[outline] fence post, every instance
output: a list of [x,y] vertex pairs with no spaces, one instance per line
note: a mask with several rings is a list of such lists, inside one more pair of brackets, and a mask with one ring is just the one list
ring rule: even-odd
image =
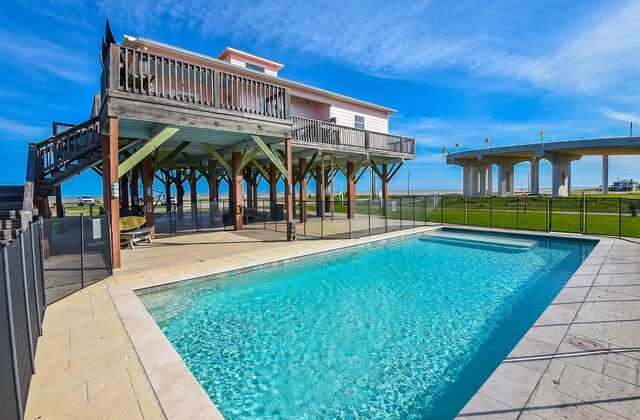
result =
[[22,271],[23,289],[27,327],[28,340],[31,360],[32,374],[36,374],[35,365],[35,347],[33,341],[31,320],[30,311],[30,307],[27,276],[26,269],[26,258],[24,246],[24,232],[21,230],[17,239],[19,243],[20,249],[21,267]]
[[426,226],[428,225],[427,210],[427,197],[425,194],[424,199],[424,225]]
[[416,226],[416,214],[415,201],[416,197],[414,195],[413,198],[413,228],[417,227]]
[[402,200],[402,196],[400,196],[399,199],[400,217],[400,230],[403,230],[403,217]]
[[516,230],[519,230],[519,197],[520,196],[516,195]]
[[548,232],[549,232],[549,196],[546,196],[546,200],[545,217],[545,231]]
[[[33,277],[34,289],[37,303],[36,306],[38,314],[38,325],[39,335],[42,336],[42,322],[43,318],[42,313],[42,301],[41,301],[38,289],[38,276],[36,267],[37,267],[35,248],[33,230],[33,223],[30,223],[28,228],[31,241],[31,254]],[[43,292],[44,294],[44,287]]]
[[[43,309],[46,308],[47,302],[46,298],[45,279],[44,248],[44,222],[41,218],[39,222],[40,240],[39,244],[40,252],[40,265],[41,269],[40,272],[40,276],[42,288],[43,293],[42,300]],[[110,235],[106,235],[108,236],[109,244],[110,244],[110,239]],[[110,271],[112,274],[112,268],[110,264]],[[110,245],[109,246],[110,251]]]
[[468,224],[468,198],[466,195],[464,198],[464,225],[467,226]]
[[10,341],[14,382],[19,418],[23,418],[24,416],[21,391],[19,380],[20,376],[18,367],[15,332],[13,314],[13,309],[11,293],[10,276],[9,270],[7,246],[6,244],[2,244],[3,266],[5,285],[6,301],[6,305],[8,317],[9,329],[9,337]]
[[368,201],[368,235],[371,236],[371,198],[369,198]]
[[584,214],[584,192],[582,192],[582,194],[580,198],[579,207],[579,227],[580,233],[584,235],[584,218],[583,220]]
[[622,222],[622,198],[620,195],[619,200],[619,231],[618,238],[621,238]]
[[553,205],[553,201],[552,197],[549,197],[548,203],[549,203],[548,209],[549,207],[548,216],[548,232],[551,232],[552,230],[552,222],[553,208],[552,210]]
[[444,204],[444,196],[442,196],[441,199],[441,211],[440,213],[441,217],[440,224],[442,225],[444,224],[443,220]]
[[587,235],[587,228],[588,214],[587,197],[583,192],[584,202],[584,235]]
[[488,198],[490,199],[489,201],[490,207],[489,212],[490,220],[489,227],[492,228],[492,195]]
[[80,255],[81,261],[81,289],[85,289],[85,275],[84,246],[84,217],[82,213],[80,215],[80,225],[81,223],[80,232],[80,243],[81,251]]

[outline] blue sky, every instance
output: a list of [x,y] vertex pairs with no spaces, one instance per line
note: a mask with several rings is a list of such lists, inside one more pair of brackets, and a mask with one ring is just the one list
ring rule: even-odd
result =
[[[457,142],[462,150],[483,147],[485,136],[495,146],[539,141],[539,130],[546,130],[545,141],[629,135],[629,122],[634,121],[636,136],[640,130],[640,1],[538,1],[516,2],[494,1],[372,1],[350,2],[222,1],[114,0],[93,2],[60,0],[7,2],[0,11],[0,184],[18,184],[24,182],[27,143],[48,137],[52,121],[81,122],[88,118],[93,93],[99,89],[100,66],[98,56],[105,18],[110,18],[117,40],[124,34],[142,36],[214,56],[228,45],[285,64],[280,76],[398,109],[390,121],[390,132],[418,138],[417,160],[407,164],[392,182],[391,189],[406,189],[407,171],[411,170],[411,189],[461,189],[461,168],[445,166],[439,153],[442,146],[452,150]],[[600,185],[600,159],[594,156],[573,164],[573,186]],[[610,178],[640,178],[640,156],[610,158]],[[101,194],[100,179],[89,172],[64,185],[64,195]],[[516,187],[526,187],[527,164],[516,166]],[[541,163],[541,186],[547,185],[551,167]]]

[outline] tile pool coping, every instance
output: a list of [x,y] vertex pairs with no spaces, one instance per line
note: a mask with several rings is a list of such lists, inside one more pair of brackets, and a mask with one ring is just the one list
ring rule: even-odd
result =
[[[188,273],[155,281],[148,278],[109,288],[109,292],[126,330],[164,412],[168,419],[189,417],[187,413],[199,413],[199,417],[222,419],[222,416],[153,319],[139,299],[138,295],[225,277],[267,267],[272,267],[322,255],[339,252],[346,248],[374,246],[408,238],[443,229],[487,233],[493,233],[554,239],[584,240],[597,242],[596,247],[560,292],[554,301],[561,299],[564,292],[598,248],[612,243],[613,239],[588,237],[572,234],[542,234],[533,232],[460,227],[427,226],[404,231],[389,233],[337,243],[326,243],[318,249],[298,249],[289,251],[286,255],[271,256],[262,261],[249,259],[227,265],[218,266],[200,274]],[[522,362],[507,363],[508,357],[499,366],[459,414],[463,417],[470,415],[479,408],[501,410],[507,407],[523,409],[544,371],[537,372],[522,366]],[[526,372],[530,379],[524,384],[516,384],[517,393],[512,392],[514,388],[509,380],[510,375],[522,374],[522,369],[540,374],[538,378]],[[551,304],[508,356],[521,354],[533,329],[550,310]],[[564,337],[552,334],[547,337],[535,331],[537,340],[547,342],[557,350]]]

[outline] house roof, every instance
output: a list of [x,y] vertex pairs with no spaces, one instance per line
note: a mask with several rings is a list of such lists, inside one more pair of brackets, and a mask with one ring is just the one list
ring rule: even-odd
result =
[[262,58],[246,52],[229,47],[227,47],[218,55],[217,59],[223,60],[229,55],[234,53],[249,59],[255,62],[267,65],[267,66],[272,67],[278,70],[283,69],[284,65],[273,61]]
[[273,76],[247,68],[242,68],[217,58],[209,56],[146,38],[127,35],[123,35],[122,45],[126,45],[127,41],[151,46],[169,51],[186,56],[214,63],[219,66],[235,71],[239,70],[248,72],[269,80],[273,83],[279,85],[283,85],[286,87],[293,87],[328,97],[337,99],[387,113],[392,114],[397,112],[397,110],[357,99],[326,90],[301,83],[280,77]]

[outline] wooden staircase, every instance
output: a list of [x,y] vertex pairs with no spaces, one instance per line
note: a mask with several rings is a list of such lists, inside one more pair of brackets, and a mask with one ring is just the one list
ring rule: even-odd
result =
[[54,135],[36,144],[36,156],[35,163],[36,167],[35,196],[41,196],[54,195],[54,188],[74,176],[88,169],[94,168],[101,163],[101,142],[99,132],[99,118],[95,117],[77,125],[60,124],[62,131],[54,126]]
[[24,190],[24,186],[0,186],[0,242],[8,242],[16,238],[19,232],[21,225],[21,211],[23,208]]

